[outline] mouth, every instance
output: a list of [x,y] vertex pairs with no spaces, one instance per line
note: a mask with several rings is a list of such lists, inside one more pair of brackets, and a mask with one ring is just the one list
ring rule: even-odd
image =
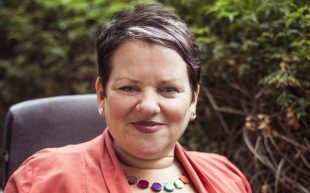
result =
[[153,133],[161,129],[164,125],[163,123],[152,121],[134,121],[136,122],[131,122],[131,124],[132,124],[134,128],[143,133]]

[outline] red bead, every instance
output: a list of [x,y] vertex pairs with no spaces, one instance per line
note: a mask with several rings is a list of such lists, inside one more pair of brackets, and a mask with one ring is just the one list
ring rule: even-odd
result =
[[140,180],[137,185],[138,185],[139,188],[144,189],[148,188],[149,184],[150,183],[146,180]]

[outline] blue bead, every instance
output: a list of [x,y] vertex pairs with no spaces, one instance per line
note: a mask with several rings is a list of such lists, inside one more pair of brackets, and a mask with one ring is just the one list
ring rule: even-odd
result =
[[174,186],[173,185],[169,183],[165,183],[164,185],[164,189],[169,192],[173,192],[174,190]]

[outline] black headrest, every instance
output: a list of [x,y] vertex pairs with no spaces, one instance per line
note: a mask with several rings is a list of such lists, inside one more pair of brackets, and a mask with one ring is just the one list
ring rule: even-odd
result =
[[99,115],[96,103],[96,94],[90,94],[88,95],[79,95],[52,97],[40,99],[36,99],[20,103],[12,106],[7,114],[5,126],[5,170],[4,178],[5,183],[9,175],[28,157],[39,150],[48,147],[57,147],[72,144],[80,143],[91,139],[101,134],[105,127],[106,126],[103,118]]

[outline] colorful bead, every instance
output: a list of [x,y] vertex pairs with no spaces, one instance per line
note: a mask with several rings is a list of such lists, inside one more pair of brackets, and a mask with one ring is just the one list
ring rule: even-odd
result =
[[164,186],[164,190],[166,190],[168,192],[173,192],[174,190],[174,186],[173,185],[169,183],[165,183]]
[[127,180],[129,185],[133,185],[136,184],[138,179],[136,178],[138,177],[132,176],[127,176]]
[[162,185],[160,183],[154,182],[151,187],[151,189],[157,192],[160,192],[162,189]]
[[139,188],[144,189],[148,188],[149,186],[149,182],[146,180],[140,180],[137,185],[138,185]]
[[184,187],[184,183],[180,180],[176,180],[174,183],[174,186],[178,189],[182,189]]
[[187,184],[191,181],[185,176],[183,175],[178,178],[185,184]]
[[[181,189],[185,186],[183,185],[186,184],[190,183],[190,179],[183,175],[179,177],[180,178],[173,183],[175,184],[165,183],[163,187],[160,183],[156,182],[153,183],[151,187],[152,190],[156,192],[160,192],[163,189],[168,192],[173,192],[175,188],[177,189]],[[133,185],[137,183],[137,186],[142,189],[146,189],[149,187],[149,183],[148,181],[143,179],[141,180],[139,180],[139,182],[137,177],[133,176],[126,176],[127,180],[129,185]],[[136,182],[138,181],[138,183]]]

